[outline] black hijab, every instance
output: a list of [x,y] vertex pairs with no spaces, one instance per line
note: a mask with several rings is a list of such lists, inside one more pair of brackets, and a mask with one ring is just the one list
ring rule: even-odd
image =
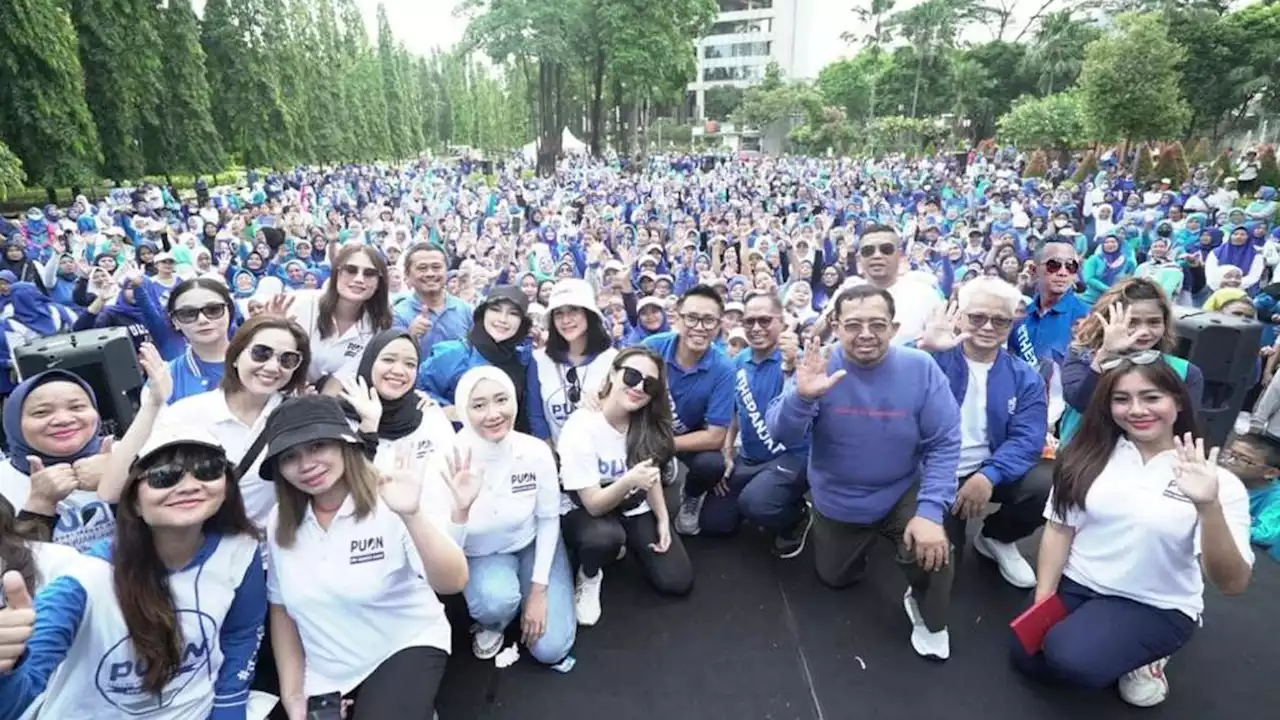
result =
[[[409,435],[419,427],[424,413],[418,408],[419,400],[412,387],[404,395],[396,399],[387,399],[379,395],[382,405],[382,413],[377,433],[379,438],[393,441]],[[392,341],[402,338],[407,339],[417,352],[418,345],[409,333],[402,329],[393,328],[380,333],[371,340],[361,358],[358,368],[358,376],[366,382],[369,387],[373,388],[372,369],[375,361],[380,352]]]
[[[507,374],[516,389],[518,413],[516,429],[521,432],[530,432],[524,400],[527,381],[527,369],[518,352],[520,345],[526,341],[531,327],[531,320],[528,314],[528,299],[519,287],[512,285],[502,285],[492,289],[483,302],[476,307],[473,316],[473,325],[468,334],[468,341],[489,363]],[[519,311],[522,319],[519,329],[509,338],[501,342],[495,341],[484,328],[483,317],[488,308],[499,302],[511,302]]]

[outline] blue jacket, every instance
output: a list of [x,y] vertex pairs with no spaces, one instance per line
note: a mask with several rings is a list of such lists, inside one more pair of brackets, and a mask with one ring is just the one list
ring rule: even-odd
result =
[[[1044,382],[1038,372],[1025,362],[1000,349],[988,376],[986,406],[989,444],[992,454],[977,470],[995,484],[1018,481],[1039,461],[1044,447],[1047,430],[1047,402]],[[962,405],[967,389],[969,371],[961,346],[945,352],[931,353],[947,377],[958,405]]]
[[[433,346],[430,356],[420,364],[416,385],[418,389],[424,391],[443,406],[453,406],[458,381],[466,371],[474,367],[489,365],[489,361],[471,344],[462,340],[455,340],[437,343]],[[528,343],[523,343],[517,351],[521,364],[527,368],[531,360],[531,353]],[[523,414],[525,408],[519,408]],[[526,400],[526,405],[532,400]]]

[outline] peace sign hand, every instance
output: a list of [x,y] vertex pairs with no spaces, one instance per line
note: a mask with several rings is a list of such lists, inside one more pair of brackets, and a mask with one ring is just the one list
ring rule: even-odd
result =
[[969,333],[957,333],[959,317],[959,306],[954,304],[948,307],[940,307],[933,314],[924,334],[917,341],[917,348],[929,352],[942,352],[950,350],[961,344],[970,337]]
[[840,369],[829,376],[826,371],[826,357],[822,352],[819,344],[816,338],[810,338],[806,344],[804,357],[797,368],[796,375],[796,389],[800,396],[807,400],[816,400],[820,398],[846,375],[846,370]]
[[1219,481],[1217,473],[1219,448],[1211,448],[1206,455],[1203,439],[1194,438],[1189,432],[1181,438],[1175,436],[1174,440],[1178,461],[1174,471],[1174,481],[1178,488],[1198,507],[1212,504],[1218,500]]
[[456,514],[465,518],[470,509],[478,497],[483,483],[483,478],[477,473],[473,471],[471,464],[471,453],[469,449],[463,456],[455,447],[452,458],[446,457],[447,470],[444,474],[444,479],[454,499]]
[[1131,313],[1128,307],[1124,307],[1117,303],[1108,308],[1099,317],[1103,333],[1101,353],[1109,357],[1115,357],[1123,354],[1130,350],[1134,344],[1136,337],[1130,330]]
[[378,492],[384,503],[394,512],[403,517],[410,516],[418,512],[420,506],[423,483],[421,473],[416,471],[411,467],[412,451],[408,448],[403,446],[396,451],[393,471],[389,474],[381,474],[378,481]]

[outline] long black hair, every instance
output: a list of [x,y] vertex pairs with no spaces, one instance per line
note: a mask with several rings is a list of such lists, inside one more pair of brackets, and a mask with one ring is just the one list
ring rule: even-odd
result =
[[670,460],[675,455],[674,428],[671,406],[668,398],[666,365],[661,356],[644,346],[633,346],[620,351],[612,362],[610,372],[602,385],[599,395],[602,400],[611,393],[615,375],[623,369],[627,360],[634,357],[648,358],[657,367],[659,386],[658,391],[645,406],[632,413],[626,437],[627,463],[630,468],[646,460],[653,460],[654,466],[663,471],[663,484],[669,484],[674,478],[668,477]]
[[[586,335],[585,354],[590,357],[597,356],[612,346],[612,341],[599,314],[591,309],[579,308],[585,314],[587,326]],[[545,351],[550,358],[557,363],[563,364],[567,362],[569,350],[569,343],[555,326],[553,312],[547,324],[547,338],[545,346]]]
[[29,538],[19,530],[16,511],[11,503],[0,495],[0,570],[20,572],[29,592],[34,595],[39,581],[39,574],[34,556],[27,542]]

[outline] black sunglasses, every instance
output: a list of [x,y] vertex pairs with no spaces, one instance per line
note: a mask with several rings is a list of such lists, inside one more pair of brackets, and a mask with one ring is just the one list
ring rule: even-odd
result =
[[287,370],[295,370],[302,362],[302,353],[290,350],[278,351],[268,345],[256,344],[250,347],[250,356],[253,361],[260,363],[266,363],[275,356],[281,368]]
[[749,329],[757,326],[763,329],[767,329],[772,326],[775,318],[771,316],[761,316],[759,317],[744,317],[741,323],[744,328]]
[[147,469],[140,474],[140,480],[145,481],[150,488],[157,490],[167,490],[179,484],[184,476],[189,473],[198,480],[202,482],[211,482],[227,477],[228,464],[224,460],[205,459],[196,461],[189,466],[173,463],[168,463]]
[[567,384],[566,394],[571,404],[575,406],[581,401],[581,385],[576,366],[571,366],[566,373],[565,377]]
[[621,370],[621,380],[626,387],[634,389],[639,388],[647,395],[652,398],[658,396],[662,390],[660,381],[656,378],[647,376],[637,369],[630,367],[624,367],[619,369]]
[[862,245],[859,249],[859,254],[864,258],[870,258],[878,252],[882,255],[887,256],[891,256],[897,252],[897,244],[889,242]]
[[342,268],[343,272],[349,276],[354,277],[362,275],[366,279],[372,279],[380,277],[380,273],[376,268],[368,267],[361,267],[354,264],[345,264]]
[[1010,327],[1013,319],[1009,317],[989,315],[984,313],[967,313],[967,321],[975,328],[981,328],[987,325],[988,321],[995,330],[1004,330]]
[[1055,274],[1061,271],[1064,267],[1068,272],[1073,274],[1079,271],[1079,262],[1073,259],[1064,261],[1054,258],[1045,261],[1044,266],[1048,273]]
[[180,323],[189,324],[196,321],[200,315],[210,320],[217,320],[221,318],[226,314],[227,308],[226,303],[214,303],[200,307],[192,307],[176,308],[171,314],[174,319]]

